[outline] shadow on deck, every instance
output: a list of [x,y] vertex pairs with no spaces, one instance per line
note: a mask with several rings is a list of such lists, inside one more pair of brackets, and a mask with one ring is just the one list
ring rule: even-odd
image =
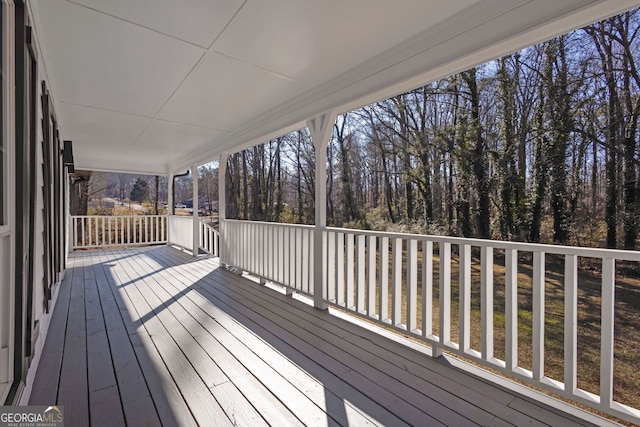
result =
[[133,426],[156,425],[309,425],[313,426],[336,425],[496,425],[589,425],[606,421],[547,397],[541,403],[440,361],[358,325],[220,268],[217,258],[192,258],[168,246],[118,250],[77,252],[72,255],[66,278],[62,283],[30,399],[30,404],[63,405],[68,426],[127,425]]

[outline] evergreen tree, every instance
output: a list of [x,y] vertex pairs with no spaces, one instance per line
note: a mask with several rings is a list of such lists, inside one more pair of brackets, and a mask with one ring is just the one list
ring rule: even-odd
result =
[[133,188],[130,193],[130,200],[135,201],[141,203],[147,199],[149,195],[149,187],[147,181],[140,177],[135,181]]

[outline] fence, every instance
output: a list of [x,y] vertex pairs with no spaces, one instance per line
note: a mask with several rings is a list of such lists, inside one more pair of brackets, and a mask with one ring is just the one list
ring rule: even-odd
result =
[[76,249],[106,247],[111,246],[122,246],[162,244],[167,242],[167,223],[166,216],[160,215],[135,215],[133,216],[72,216],[72,248]]

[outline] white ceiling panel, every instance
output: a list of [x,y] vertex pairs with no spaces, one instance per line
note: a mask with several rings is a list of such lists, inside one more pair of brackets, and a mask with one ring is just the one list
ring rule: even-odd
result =
[[56,101],[76,104],[153,117],[189,71],[203,54],[203,50],[192,45],[66,1],[56,0],[37,1],[39,12],[39,30],[47,36],[40,39],[48,62],[48,70],[53,78],[52,85]]
[[158,115],[162,119],[229,131],[243,125],[248,120],[266,109],[272,108],[297,94],[301,88],[296,82],[218,54],[208,53],[189,76]]
[[207,163],[223,151],[232,152],[295,128],[316,115],[331,110],[339,113],[396,94],[640,5],[638,0],[166,0],[29,0],[37,43],[41,51],[38,66],[51,89],[63,137],[73,141],[77,168],[153,173],[177,172],[196,163]]
[[315,82],[330,75],[348,70],[365,60],[390,48],[421,31],[448,18],[481,0],[468,0],[426,1],[422,0],[352,0],[348,1],[340,0],[306,1],[294,0],[261,0],[248,2],[213,46],[214,50],[254,65],[306,82]]
[[73,0],[72,2],[106,13],[119,18],[203,47],[208,48],[244,3],[244,0],[213,1],[209,0],[156,0],[152,1],[140,0]]
[[74,153],[81,153],[86,150],[92,153],[114,151],[120,156],[135,142],[152,120],[148,118],[81,106],[61,104],[58,115],[59,121],[63,123],[64,137],[73,141],[74,145]]
[[160,120],[154,120],[145,130],[128,152],[129,154],[154,150],[162,152],[164,154],[176,155],[188,153],[201,147],[208,142],[220,136],[225,133],[218,130],[188,125]]

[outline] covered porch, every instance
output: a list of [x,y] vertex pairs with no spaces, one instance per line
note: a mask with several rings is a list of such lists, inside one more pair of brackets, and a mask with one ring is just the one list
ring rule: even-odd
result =
[[291,298],[281,288],[266,286],[221,267],[218,258],[202,255],[196,258],[168,245],[130,249],[76,251],[70,256],[67,274],[62,283],[28,404],[64,404],[68,425],[394,425],[563,425],[607,425],[608,421],[452,358],[431,359],[429,348],[358,320],[337,310],[319,311],[304,297]]
[[[619,328],[627,321],[618,314],[638,310],[625,297],[636,290],[627,284],[621,291],[618,270],[640,263],[640,252],[328,227],[327,213],[327,149],[337,117],[353,109],[411,89],[638,6],[639,0],[485,0],[377,2],[246,0],[181,3],[170,1],[2,0],[2,54],[11,71],[3,81],[3,141],[0,236],[0,396],[6,404],[63,405],[68,425],[609,425],[615,423],[526,386],[534,387],[630,423],[640,423],[640,411],[619,397],[617,365],[638,360],[615,352],[637,344]],[[310,167],[313,225],[258,222],[226,217],[227,161],[232,154],[301,128],[308,132],[312,149]],[[69,201],[77,183],[69,177],[73,171],[111,171],[168,177],[168,215],[107,216],[73,215]],[[191,173],[192,201],[198,200],[198,167],[218,161],[219,230],[200,220],[197,202],[190,217],[174,215],[173,178]],[[595,339],[580,342],[584,283],[597,288],[597,299],[589,305]],[[591,355],[597,379],[587,384],[580,369]],[[585,273],[584,260],[598,267]]]

